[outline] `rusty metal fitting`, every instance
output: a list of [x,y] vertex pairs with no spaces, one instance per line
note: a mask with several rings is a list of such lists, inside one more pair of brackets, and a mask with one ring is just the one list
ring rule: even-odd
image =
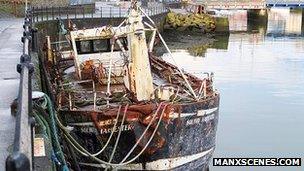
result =
[[32,63],[27,62],[25,63],[17,64],[17,68],[16,66],[17,70],[17,72],[20,73],[21,73],[21,72],[23,68],[23,67],[27,67],[29,70],[29,74],[32,74],[34,71],[34,64]]
[[31,58],[29,55],[25,54],[24,54],[22,55],[21,55],[20,59],[20,63],[29,62],[30,62]]
[[22,64],[17,64],[16,69],[19,74],[21,74],[21,73],[23,66]]
[[32,39],[32,38],[29,34],[28,36],[24,36],[21,38],[21,42],[24,43],[25,39],[28,39],[30,42]]
[[27,66],[29,70],[29,74],[33,74],[35,69],[34,66],[34,64],[32,63],[26,63],[26,67]]

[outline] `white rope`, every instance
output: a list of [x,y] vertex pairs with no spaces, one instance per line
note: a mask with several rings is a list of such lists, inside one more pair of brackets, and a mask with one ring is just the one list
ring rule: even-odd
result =
[[[94,156],[85,149],[70,135],[62,124],[57,116],[58,115],[55,115],[60,128],[63,130],[64,134],[64,135],[67,140],[72,146],[72,147],[78,151],[81,155],[89,157],[94,160],[102,164],[107,165],[113,167],[119,167],[130,163],[137,159],[145,150],[148,146],[152,140],[155,135],[156,131],[157,131],[164,114],[165,109],[167,105],[167,103],[164,108],[157,124],[149,140],[146,145],[141,151],[138,155],[126,162],[121,162],[117,164],[113,163],[110,163],[100,159]],[[162,104],[162,102],[157,109],[145,131],[144,132],[144,133],[147,132],[147,131],[152,124]],[[138,140],[136,144],[138,144],[141,140],[143,137],[142,135]],[[133,146],[133,150],[137,147],[134,147],[135,145]]]
[[[112,131],[106,143],[102,149],[96,153],[94,154],[90,154],[95,157],[101,154],[106,148],[110,142],[110,139],[111,141],[113,134],[114,136],[115,129],[118,122],[119,117],[121,108],[121,104],[118,109],[117,115],[116,118],[114,125],[115,126],[113,126],[111,131]],[[67,131],[68,130],[60,121],[56,114],[55,116],[59,126],[63,131]],[[69,132],[65,132],[67,133]]]
[[118,109],[118,110],[115,122],[113,127],[111,131],[112,131],[106,143],[102,149],[96,153],[94,154],[91,155],[93,156],[97,156],[103,152],[106,148],[108,145],[110,141],[111,140],[116,128],[116,126],[118,122],[119,117],[121,108],[121,104]]
[[[168,104],[165,104],[164,108],[162,112],[156,127],[153,132],[149,140],[144,147],[140,153],[132,159],[127,162],[124,162],[128,164],[132,162],[138,158],[145,150],[148,146],[154,137],[155,134],[159,126],[163,116],[166,108]],[[146,129],[138,140],[137,142],[133,147],[128,154],[119,164],[122,164],[129,156],[134,150],[137,146],[146,133],[148,129]],[[152,119],[148,126],[147,127],[147,128],[151,126],[152,122],[153,119],[154,121],[154,118],[152,118]],[[157,114],[158,113],[155,113],[155,117]],[[160,104],[159,109],[161,106]]]
[[[113,158],[116,151],[117,145],[118,147],[118,142],[119,142],[123,126],[125,120],[126,112],[127,114],[127,109],[129,105],[127,104],[125,107],[123,116],[119,130],[116,140],[115,144],[112,151],[110,158],[108,162],[111,163]],[[104,171],[107,171],[108,167],[107,169]]]

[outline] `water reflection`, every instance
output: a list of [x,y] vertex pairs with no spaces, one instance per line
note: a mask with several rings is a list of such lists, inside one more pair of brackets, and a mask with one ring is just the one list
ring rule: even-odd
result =
[[302,15],[303,9],[276,8],[272,8],[265,10],[231,10],[233,11],[223,10],[217,13],[220,14],[218,15],[227,17],[229,20],[229,29],[231,32],[250,31],[266,32],[267,35],[281,36],[284,35],[301,35],[304,29],[302,19],[303,21],[303,13]]
[[[168,55],[164,54],[164,59],[170,62],[175,62],[186,71],[194,73],[201,77],[203,72],[210,71],[214,72],[216,84],[221,93],[220,117],[217,138],[217,146],[215,157],[303,157],[303,150],[304,138],[303,134],[304,126],[304,117],[303,113],[304,103],[304,38],[301,36],[303,28],[302,24],[302,10],[275,9],[268,11],[266,19],[262,20],[257,18],[254,14],[247,13],[247,28],[246,32],[235,32],[228,35],[219,35],[212,37],[213,41],[201,56],[195,56],[189,48],[185,48],[184,44],[192,45],[196,45],[198,40],[206,38],[200,35],[193,37],[189,36],[182,46],[175,46],[178,36],[174,36],[168,39],[170,47],[174,49],[173,53],[174,61]],[[245,168],[224,167],[212,167],[211,171],[240,171]],[[248,170],[277,170],[278,168],[260,168],[246,168]],[[237,23],[237,19],[244,21],[242,17],[232,17]],[[290,168],[280,168],[279,170],[290,170]],[[292,170],[301,170],[301,168],[292,168]],[[192,40],[192,43],[185,43]],[[239,15],[244,15],[243,12]]]
[[[214,35],[211,37],[208,38],[213,40],[209,43],[208,44],[204,43],[199,43],[191,46],[187,48],[186,48],[188,53],[193,56],[200,57],[205,57],[205,55],[208,49],[226,50],[227,50],[228,46],[229,34],[216,34],[218,35]],[[178,47],[177,50],[174,51],[176,51],[180,50]]]
[[230,11],[227,13],[229,21],[229,30],[232,31],[247,31],[247,11],[245,10],[237,10],[235,11]]
[[292,10],[284,8],[272,8],[268,13],[268,25],[267,34],[276,35],[301,35],[302,31],[302,10],[300,9],[296,10]]
[[[235,35],[241,35],[245,33],[250,34],[248,41],[251,43],[256,43],[264,41],[265,35],[268,37],[282,37],[286,36],[293,37],[302,35],[304,32],[303,13],[303,9],[273,8],[259,11],[257,10],[252,10],[248,11],[244,10],[240,10],[230,11],[224,10],[219,13],[223,16],[228,17],[229,21],[229,28],[231,33],[240,33]],[[190,55],[204,57],[208,49],[227,49],[229,40],[229,34],[218,34],[211,36],[203,36],[199,33],[188,33],[168,32],[164,34],[171,44],[171,48],[174,50],[186,50]],[[207,38],[208,41],[203,41]]]

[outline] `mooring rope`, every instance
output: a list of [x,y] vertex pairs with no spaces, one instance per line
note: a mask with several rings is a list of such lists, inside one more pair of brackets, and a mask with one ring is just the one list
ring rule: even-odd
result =
[[116,126],[118,122],[119,117],[121,108],[121,104],[118,109],[118,110],[115,122],[113,127],[111,131],[112,131],[106,143],[101,150],[94,154],[91,155],[93,156],[97,156],[103,152],[106,148],[110,142],[110,141],[112,138],[112,137],[114,134],[116,127]]
[[[53,143],[55,150],[54,155],[59,158],[59,159],[61,163],[59,164],[63,167],[61,168],[63,171],[67,171],[69,170],[65,159],[64,154],[61,147],[59,140],[56,124],[54,113],[55,113],[50,99],[45,93],[43,97],[46,102],[48,103],[42,103],[41,106],[37,105],[38,112],[41,113],[39,112],[45,113],[46,117],[47,115],[47,114],[45,110],[46,108],[49,113],[49,119],[50,125],[45,124],[47,123],[41,116],[40,118],[43,123],[50,128],[50,132]],[[42,110],[39,110],[40,109]]]
[[[123,126],[125,119],[125,118],[127,111],[129,105],[127,104],[125,107],[123,116],[119,130],[116,140],[115,144],[112,151],[110,158],[108,162],[111,163],[113,158],[116,151],[117,145],[118,147],[118,142],[119,142]],[[107,169],[105,170],[107,171]]]
[[[150,138],[146,144],[138,154],[133,158],[126,162],[123,162],[128,158],[127,156],[118,164],[113,164],[115,163],[107,164],[110,166],[114,168],[129,164],[138,158],[146,149],[149,145],[153,139],[159,126],[165,112],[166,106],[169,104],[166,104],[163,109],[161,115],[155,128]],[[95,165],[88,163],[81,163],[79,164],[86,165],[95,167],[99,167],[95,164]],[[139,143],[140,142],[140,138],[137,142]],[[130,149],[129,155],[130,154],[132,153]],[[135,148],[132,150],[133,151]],[[99,166],[102,167],[104,166]],[[98,161],[97,159],[96,161]],[[104,164],[103,162],[102,164]],[[106,163],[105,165],[107,165]],[[159,107],[160,109],[160,106]]]
[[[160,117],[158,122],[149,140],[144,147],[140,153],[132,159],[127,162],[124,162],[128,164],[132,162],[138,158],[145,150],[148,146],[154,137],[156,132],[157,131],[161,121],[165,112],[165,110],[168,104],[165,104]],[[148,129],[146,129],[136,143],[130,151],[126,157],[125,155],[125,158],[119,163],[121,164],[128,158],[137,146],[146,133]],[[153,121],[155,117],[153,119],[152,117],[151,121],[147,127],[147,128],[151,126],[152,122],[152,119]],[[159,106],[160,109],[161,105],[161,103]],[[156,112],[155,116],[158,114]]]
[[[41,115],[37,109],[33,109],[33,114],[39,126],[41,126],[43,130],[43,134],[46,139],[50,144],[51,147],[53,147],[52,139],[51,134],[50,127],[49,129],[49,124],[47,122]],[[56,169],[55,163],[53,161],[52,163],[52,170],[55,171]],[[51,156],[48,156],[51,160],[52,156],[53,154],[55,158],[55,153],[53,149],[52,148]]]
[[[84,156],[89,157],[94,160],[101,164],[112,167],[119,167],[130,163],[134,161],[143,153],[150,143],[155,135],[156,131],[157,131],[161,121],[165,112],[164,112],[166,108],[167,105],[166,105],[163,110],[160,117],[158,122],[149,140],[146,145],[141,151],[140,153],[133,158],[126,162],[123,162],[127,159],[126,157],[122,160],[124,161],[117,164],[108,162],[100,159],[94,156],[84,148],[68,133],[66,129],[62,124],[56,114],[56,118],[58,119],[58,123],[59,127],[63,130],[64,134],[64,135],[67,140],[77,152]],[[163,102],[158,106],[158,107],[156,111],[146,129],[144,132],[148,132],[147,131],[152,124],[152,123],[154,120],[161,107]],[[132,152],[130,151],[128,155],[130,155],[136,147],[139,143],[143,137],[142,135],[138,140],[136,144],[133,146],[132,151]]]

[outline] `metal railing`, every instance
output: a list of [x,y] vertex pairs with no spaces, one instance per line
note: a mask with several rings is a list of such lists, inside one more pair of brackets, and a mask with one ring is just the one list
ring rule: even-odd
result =
[[266,5],[269,7],[275,7],[277,6],[282,7],[286,6],[284,7],[290,7],[292,6],[297,7],[295,6],[303,7],[304,5],[304,0],[266,0]]
[[32,82],[31,78],[34,71],[34,67],[31,62],[30,51],[32,35],[31,30],[31,20],[29,15],[26,15],[24,24],[23,26],[24,30],[22,39],[23,45],[23,53],[20,58],[20,64],[17,65],[17,70],[20,74],[20,81],[18,99],[18,103],[16,120],[15,133],[13,148],[13,152],[7,157],[6,162],[6,171],[29,171],[33,170],[33,139],[34,119],[30,115],[32,112]]
[[[77,7],[39,7],[33,8],[31,9],[32,19],[33,22],[49,21],[53,20],[62,19],[76,19],[97,18],[120,18],[125,17],[129,9],[125,8],[119,7],[112,6],[114,7],[102,7],[97,9],[93,8],[89,8],[84,6],[79,6]],[[165,5],[161,4],[159,6],[155,6],[146,8],[144,8],[144,11],[150,16],[152,16],[168,12],[168,10]]]
[[277,7],[275,6],[282,7],[298,7],[296,6],[303,7],[304,5],[304,0],[254,0],[256,1],[248,0],[196,0],[195,4],[196,3],[200,3],[205,5],[209,8],[228,9],[262,9],[268,7]]

